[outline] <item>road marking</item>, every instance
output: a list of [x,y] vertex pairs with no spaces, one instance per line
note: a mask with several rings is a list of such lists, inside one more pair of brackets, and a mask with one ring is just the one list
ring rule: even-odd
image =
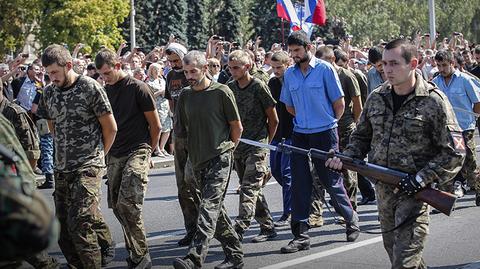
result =
[[317,253],[290,260],[260,268],[261,269],[277,269],[290,267],[307,262],[333,255],[347,251],[362,247],[368,245],[377,243],[382,241],[382,237],[378,236],[370,239],[351,244],[332,249]]
[[460,269],[479,269],[480,267],[480,261],[475,262],[471,263],[459,268]]

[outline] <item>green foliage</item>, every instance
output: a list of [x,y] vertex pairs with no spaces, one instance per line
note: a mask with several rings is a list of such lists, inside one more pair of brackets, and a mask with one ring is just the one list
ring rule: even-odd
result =
[[26,38],[33,30],[35,25],[35,21],[40,14],[42,1],[38,0],[2,0],[0,8],[0,56],[2,59],[5,54],[17,52],[23,48]]
[[205,48],[208,38],[207,28],[206,13],[205,4],[206,0],[188,0],[188,5],[187,20],[188,24],[187,31],[187,39],[190,49],[196,49]]
[[[277,17],[276,8],[276,1],[255,1],[252,5],[250,9],[250,16],[252,23],[254,26],[254,35],[256,36],[251,36],[252,39],[258,36],[262,36],[263,41],[260,45],[264,48],[269,49],[273,43],[282,43],[282,32],[281,19]],[[288,37],[290,26],[288,21],[284,21],[284,36],[285,40]],[[269,27],[265,27],[266,24]]]
[[97,51],[102,46],[113,48],[117,47],[124,39],[118,26],[129,14],[129,0],[110,0],[107,5],[102,0],[51,0],[46,2],[40,19],[39,30],[37,37],[43,48],[53,43],[66,44],[69,48],[73,48],[77,42],[86,44],[86,51]]
[[[187,38],[186,34],[187,28],[187,0],[156,0],[156,8],[155,15],[152,19],[155,21],[147,27],[153,27],[153,30],[149,33],[155,35],[156,39],[157,39],[155,44],[165,44],[169,41],[169,36],[172,34],[183,43],[187,43]],[[146,1],[140,1],[143,2],[148,2]]]
[[240,16],[242,13],[242,6],[239,0],[224,0],[224,7],[222,11],[218,13],[218,35],[225,37],[225,40],[230,41],[237,41],[241,35],[241,23]]

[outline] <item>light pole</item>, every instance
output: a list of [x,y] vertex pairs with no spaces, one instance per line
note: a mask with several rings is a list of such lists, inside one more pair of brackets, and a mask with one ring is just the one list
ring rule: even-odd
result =
[[131,47],[130,45],[132,52],[136,45],[135,26],[135,5],[134,0],[130,0],[131,9],[130,16],[130,39]]
[[430,35],[430,37],[431,45],[434,41],[435,42],[436,37],[435,18],[435,1],[433,0],[428,0],[429,14]]

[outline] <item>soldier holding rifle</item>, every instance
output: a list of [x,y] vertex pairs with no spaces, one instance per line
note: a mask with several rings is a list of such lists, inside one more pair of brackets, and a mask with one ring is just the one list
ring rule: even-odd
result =
[[[451,106],[446,96],[434,86],[415,73],[418,63],[416,47],[405,40],[397,39],[387,44],[383,53],[383,65],[388,81],[372,92],[368,99],[356,129],[353,133],[349,144],[343,153],[348,156],[363,159],[368,153],[368,162],[408,173],[396,187],[380,182],[376,184],[379,215],[383,237],[384,246],[388,254],[393,268],[427,268],[422,256],[428,230],[429,216],[427,204],[414,198],[414,194],[434,182],[445,183],[452,179],[459,171],[464,160],[465,146],[462,135]],[[331,169],[341,171],[343,164],[338,157],[327,159],[325,165]]]

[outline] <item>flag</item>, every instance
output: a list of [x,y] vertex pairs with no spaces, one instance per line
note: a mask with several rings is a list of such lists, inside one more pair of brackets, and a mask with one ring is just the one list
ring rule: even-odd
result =
[[276,8],[278,17],[282,18],[288,21],[290,21],[293,26],[292,27],[295,31],[301,29],[301,22],[298,17],[295,9],[291,1],[292,0],[277,0]]
[[308,22],[315,24],[321,25],[325,25],[326,21],[326,14],[324,2],[323,0],[305,0],[305,21]]
[[309,22],[306,22],[306,14],[304,6],[300,5],[301,4],[296,3],[294,7],[295,7],[296,12],[300,22],[301,23],[299,27],[295,27],[295,25],[291,24],[291,32],[293,31],[302,30],[307,34],[308,38],[310,38],[313,32],[313,24]]

